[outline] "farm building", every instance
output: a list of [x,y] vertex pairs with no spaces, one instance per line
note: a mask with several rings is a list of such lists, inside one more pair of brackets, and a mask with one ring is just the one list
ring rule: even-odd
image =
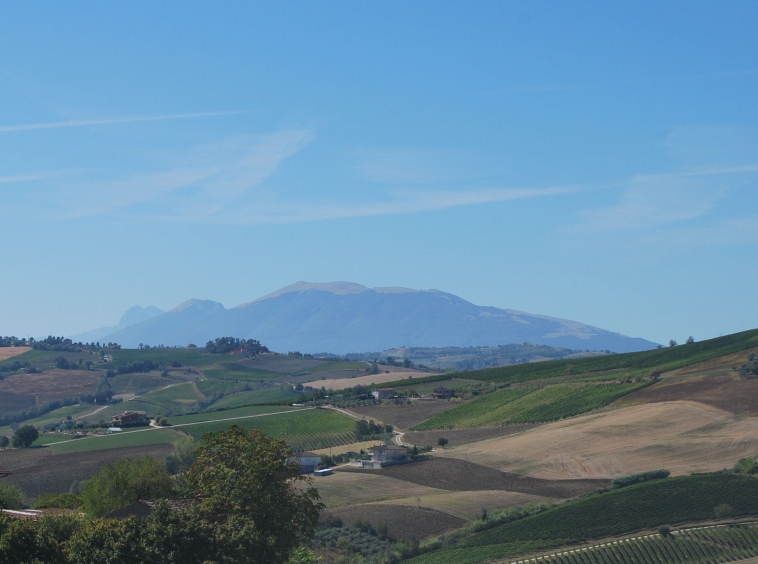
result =
[[395,390],[390,388],[382,388],[371,391],[371,394],[375,399],[379,400],[391,398],[395,396]]
[[379,445],[368,448],[371,453],[371,460],[359,460],[351,462],[351,465],[365,469],[378,469],[387,466],[408,461],[408,448],[395,445]]
[[122,432],[122,429],[119,427],[109,427],[107,430],[107,434],[111,434],[118,433]]
[[450,399],[453,394],[453,390],[447,388],[443,386],[440,386],[433,390],[432,394],[431,394],[433,398],[438,399]]
[[111,427],[123,427],[145,425],[149,423],[149,419],[145,411],[126,411],[121,414],[115,415],[110,422]]
[[309,473],[314,471],[321,463],[321,456],[312,452],[306,452],[300,452],[295,455],[295,459],[300,465],[301,473]]

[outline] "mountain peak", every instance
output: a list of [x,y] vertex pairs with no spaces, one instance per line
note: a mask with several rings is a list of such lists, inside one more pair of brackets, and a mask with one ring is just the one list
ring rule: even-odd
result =
[[209,312],[218,311],[224,311],[225,307],[221,303],[210,300],[189,299],[169,311],[169,313],[175,313],[184,311],[190,309]]

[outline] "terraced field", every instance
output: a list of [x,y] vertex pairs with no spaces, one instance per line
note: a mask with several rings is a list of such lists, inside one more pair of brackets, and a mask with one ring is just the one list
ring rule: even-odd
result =
[[477,427],[499,425],[533,423],[557,420],[587,412],[604,406],[629,393],[648,385],[648,383],[641,383],[584,385],[561,384],[539,388],[523,388],[507,389],[490,393],[435,416],[412,428],[417,431],[436,429]]

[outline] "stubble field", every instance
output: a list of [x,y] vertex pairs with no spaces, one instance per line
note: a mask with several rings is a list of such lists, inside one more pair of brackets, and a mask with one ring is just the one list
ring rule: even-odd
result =
[[27,374],[23,373],[10,376],[0,382],[0,391],[24,395],[34,395],[39,403],[91,393],[96,391],[102,373],[98,371],[78,370],[63,370],[55,369],[35,374]]
[[1,361],[18,356],[32,350],[31,347],[0,347],[0,361]]

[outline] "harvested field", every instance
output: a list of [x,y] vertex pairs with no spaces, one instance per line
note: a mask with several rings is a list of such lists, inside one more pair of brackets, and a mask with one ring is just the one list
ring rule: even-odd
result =
[[469,461],[451,458],[434,458],[426,460],[393,466],[378,470],[365,470],[348,467],[336,468],[337,472],[355,472],[365,474],[376,474],[430,487],[452,491],[502,490],[546,497],[566,499],[586,494],[611,484],[606,480],[584,479],[552,480],[536,478],[506,472]]
[[14,472],[3,481],[16,485],[26,492],[29,501],[42,494],[67,493],[73,481],[87,479],[106,464],[120,459],[148,455],[161,459],[171,452],[173,447],[167,444],[66,454],[56,454],[49,448],[12,449],[0,451],[0,465]]
[[520,425],[496,427],[486,427],[466,429],[457,429],[426,431],[414,431],[405,433],[402,438],[403,443],[413,445],[422,446],[429,445],[436,446],[438,437],[444,437],[448,439],[449,443],[447,448],[488,439],[516,434],[529,430],[537,426],[537,424],[529,424],[527,425]]
[[315,454],[325,455],[334,454],[332,455],[343,454],[349,452],[358,452],[362,449],[366,449],[372,446],[376,446],[386,444],[382,441],[378,440],[367,440],[369,441],[364,441],[346,444],[338,446],[312,450]]
[[0,347],[0,361],[2,361],[13,357],[18,356],[32,350],[31,347]]
[[694,401],[715,407],[733,414],[750,415],[758,415],[758,379],[742,380],[730,369],[716,369],[723,373],[710,376],[671,379],[632,393],[614,402],[613,407],[622,407],[650,403],[677,401]]
[[454,492],[435,493],[402,498],[385,501],[376,502],[385,505],[400,505],[417,506],[419,498],[422,507],[437,510],[470,521],[481,517],[481,509],[498,510],[520,505],[543,502],[551,504],[559,500],[552,498],[498,490],[484,490],[482,491]]
[[506,470],[543,478],[608,478],[665,467],[675,475],[713,471],[732,467],[739,458],[755,455],[758,450],[758,419],[739,417],[706,405],[694,402],[669,402],[648,404],[583,416],[544,425],[519,435],[487,440],[442,452],[439,456],[466,457],[470,460]]
[[419,496],[431,496],[437,494],[445,493],[445,491],[379,475],[360,475],[356,473],[344,472],[335,472],[334,474],[324,477],[314,477],[314,485],[318,490],[323,502],[330,508],[374,501],[409,498],[414,499]]
[[[336,387],[341,389],[355,385],[352,381],[360,378],[366,373],[362,370],[352,369],[330,371],[311,373],[299,375],[290,375],[277,378],[275,382],[300,383],[319,388],[322,386],[332,389],[332,386],[326,386],[326,382],[332,382],[336,381],[340,382]],[[350,382],[346,382],[347,378],[351,380]]]
[[447,532],[461,527],[467,522],[460,518],[427,508],[421,508],[399,505],[362,504],[333,509],[325,511],[323,515],[330,514],[338,516],[346,524],[350,525],[358,520],[370,522],[375,528],[381,525],[387,525],[389,537],[395,539],[409,539],[413,538],[420,540]]
[[398,430],[405,430],[433,416],[453,408],[461,404],[453,402],[440,400],[436,401],[424,401],[414,400],[410,405],[404,404],[398,405],[388,402],[377,405],[369,405],[362,407],[353,407],[347,410],[360,416],[391,424]]
[[98,371],[76,370],[63,370],[56,369],[36,374],[15,374],[5,379],[0,382],[0,391],[13,393],[34,395],[37,399],[37,403],[42,403],[53,400],[67,398],[95,392],[97,388],[102,373]]
[[[368,386],[375,384],[379,384],[412,378],[418,378],[428,376],[426,372],[414,371],[392,367],[380,367],[383,369],[377,374],[353,377],[347,376],[349,383],[341,378],[321,380],[321,376],[326,376],[322,374],[317,378],[310,378],[314,383],[327,389],[342,389],[359,385]],[[352,372],[352,374],[361,374],[361,372]],[[389,369],[389,373],[385,372]]]

